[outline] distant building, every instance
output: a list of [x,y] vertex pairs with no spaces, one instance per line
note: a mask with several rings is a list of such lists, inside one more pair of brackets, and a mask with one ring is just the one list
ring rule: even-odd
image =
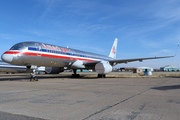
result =
[[125,72],[131,72],[136,68],[120,68],[120,71],[125,71],[123,72],[127,71]]
[[142,69],[142,72],[147,71],[153,71],[153,68],[149,67],[137,67],[138,69]]
[[84,69],[80,70],[82,69],[77,69],[77,72],[92,72],[92,70],[88,70]]
[[156,69],[158,68],[154,69],[154,71],[160,71],[160,69]]
[[134,73],[140,73],[149,71],[153,71],[153,68],[149,67],[138,67],[134,69],[133,72]]
[[124,72],[122,71],[127,72],[140,73],[141,73],[149,71],[153,71],[153,68],[149,67],[138,67],[136,68],[120,68],[120,71]]
[[142,73],[142,69],[136,68],[133,70],[133,73]]
[[162,67],[161,66],[160,71],[179,71],[180,69],[179,67],[176,67],[171,65],[167,65],[167,66]]

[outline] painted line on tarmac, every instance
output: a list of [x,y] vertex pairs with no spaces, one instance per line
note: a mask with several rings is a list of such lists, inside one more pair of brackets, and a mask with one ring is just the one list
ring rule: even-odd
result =
[[48,120],[46,119],[36,117],[32,117],[24,115],[11,113],[5,112],[0,111],[0,120]]

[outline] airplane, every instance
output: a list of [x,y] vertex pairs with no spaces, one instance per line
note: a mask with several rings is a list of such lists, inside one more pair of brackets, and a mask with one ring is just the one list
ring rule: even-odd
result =
[[55,70],[60,68],[52,67],[46,67],[42,66],[38,67],[33,65],[29,68],[31,69],[27,69],[27,66],[23,66],[10,64],[7,63],[2,61],[1,59],[0,62],[0,72],[6,72],[7,74],[10,73],[10,74],[13,73],[30,73],[34,68],[36,72],[45,72],[47,74],[59,74],[60,72],[64,72],[62,71],[57,71]]
[[[115,38],[113,45],[108,56],[98,54],[89,52],[82,51],[74,49],[53,45],[48,44],[39,42],[24,42],[18,43],[14,45],[7,51],[2,54],[1,59],[6,62],[11,64],[27,66],[28,70],[32,65],[40,66],[53,67],[60,68],[55,70],[56,71],[61,71],[65,69],[73,69],[73,72],[72,77],[79,77],[79,74],[76,73],[77,69],[94,69],[98,74],[98,78],[103,78],[107,76],[105,75],[109,73],[112,71],[112,67],[120,63],[126,63],[135,61],[139,61],[141,62],[144,60],[154,59],[167,58],[173,57],[176,55],[172,56],[154,57],[146,58],[126,59],[116,59],[117,47],[118,40],[119,39]],[[35,70],[32,71],[30,80],[33,81],[37,81],[37,78],[35,74]]]
[[25,73],[26,71],[26,66],[22,66],[9,64],[5,62],[4,63],[1,59],[0,61],[0,70],[1,72],[12,73]]

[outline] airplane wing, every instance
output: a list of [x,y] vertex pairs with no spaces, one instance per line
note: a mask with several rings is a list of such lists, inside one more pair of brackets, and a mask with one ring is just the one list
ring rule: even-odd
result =
[[125,63],[137,61],[142,62],[144,60],[156,59],[167,58],[175,57],[177,54],[177,50],[178,52],[179,44],[176,51],[176,52],[174,56],[169,56],[157,57],[143,58],[129,59],[120,59],[118,60],[119,59],[110,60],[109,62],[112,66],[115,62],[116,64],[119,63]]
[[[128,59],[119,59],[109,60],[108,62],[112,65],[121,63],[125,63],[137,61],[142,62],[144,60],[156,59],[167,58],[176,57],[174,56],[164,56],[162,57],[156,57],[142,58]],[[90,65],[91,66],[96,64],[102,61],[88,61],[83,63],[85,64],[83,65],[88,65],[86,66]]]
[[137,61],[142,62],[144,60],[157,59],[166,58],[170,58],[175,56],[165,56],[163,57],[157,57],[143,58],[129,59],[120,59],[110,60],[109,63],[125,63]]

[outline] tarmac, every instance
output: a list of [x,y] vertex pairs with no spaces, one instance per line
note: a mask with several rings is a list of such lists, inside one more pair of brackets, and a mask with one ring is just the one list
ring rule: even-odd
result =
[[65,74],[53,75],[41,75],[37,76],[40,81],[32,82],[29,81],[29,74],[0,74],[0,120],[7,120],[11,119],[16,120],[42,120],[46,119],[53,120],[180,120],[180,77],[156,78],[109,78],[111,77],[104,78],[88,77],[74,78],[70,78],[70,75]]

